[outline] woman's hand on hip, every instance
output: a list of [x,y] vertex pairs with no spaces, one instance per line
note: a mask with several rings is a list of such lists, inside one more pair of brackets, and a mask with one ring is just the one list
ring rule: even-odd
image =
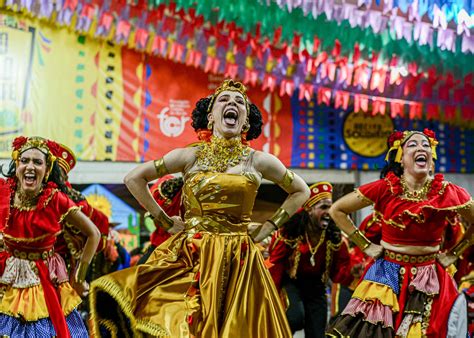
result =
[[383,253],[383,247],[380,245],[376,245],[378,244],[371,243],[363,252],[367,255],[375,259],[379,258]]
[[171,234],[175,234],[184,230],[185,228],[185,223],[180,216],[174,216],[170,218],[173,222],[173,226],[166,231]]
[[457,257],[454,255],[447,253],[440,253],[437,259],[440,264],[445,268],[446,268],[452,264],[457,260]]
[[272,234],[275,230],[275,226],[271,223],[267,221],[260,227],[258,227],[249,235],[253,238],[254,242],[258,243],[265,239]]

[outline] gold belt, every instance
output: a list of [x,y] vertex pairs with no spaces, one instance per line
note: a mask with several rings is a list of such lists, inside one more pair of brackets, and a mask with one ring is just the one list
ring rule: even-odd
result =
[[392,251],[385,249],[384,252],[384,257],[397,262],[409,263],[413,264],[420,263],[424,263],[430,261],[432,261],[436,259],[438,254],[436,253],[425,255],[413,255],[403,254]]
[[8,251],[14,256],[21,259],[30,260],[38,260],[42,259],[45,260],[49,257],[52,257],[54,253],[54,249],[46,250],[48,251],[36,252],[27,252],[14,249],[13,251],[9,250]]

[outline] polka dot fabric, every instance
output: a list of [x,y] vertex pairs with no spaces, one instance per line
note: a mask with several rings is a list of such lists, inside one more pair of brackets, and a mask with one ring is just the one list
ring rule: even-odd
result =
[[[0,314],[0,336],[18,337],[27,338],[40,338],[55,337],[56,333],[50,319],[48,318],[41,319],[35,322],[24,322],[16,318],[4,314]],[[89,335],[87,330],[78,311],[76,309],[65,319],[70,332],[71,338],[87,338]]]

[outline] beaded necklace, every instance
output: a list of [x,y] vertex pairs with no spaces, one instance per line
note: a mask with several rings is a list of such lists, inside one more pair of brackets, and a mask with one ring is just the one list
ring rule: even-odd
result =
[[400,181],[403,191],[403,195],[405,199],[413,201],[421,201],[425,199],[431,187],[432,180],[428,179],[427,179],[423,185],[419,190],[415,190],[411,191],[407,184],[407,183],[405,178],[403,174],[400,179]]
[[17,196],[19,200],[19,203],[14,203],[15,207],[21,210],[31,210],[35,207],[37,206],[39,198],[43,190],[43,188],[41,188],[39,192],[33,196],[30,196],[26,194],[21,190],[17,190]]
[[205,142],[203,146],[198,151],[196,155],[197,159],[197,165],[204,170],[215,172],[226,172],[229,167],[232,167],[240,163],[242,159],[250,154],[250,147],[243,145],[240,138],[229,139],[231,140],[212,136],[209,142]]

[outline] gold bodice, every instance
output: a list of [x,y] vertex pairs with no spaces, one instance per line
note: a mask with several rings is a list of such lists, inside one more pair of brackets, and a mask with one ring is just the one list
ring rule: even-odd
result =
[[184,205],[186,210],[185,217],[185,221],[189,229],[193,228],[197,231],[206,231],[214,233],[246,233],[252,211],[257,193],[259,182],[253,173],[244,172],[243,174],[217,173],[210,172],[194,172],[185,175],[183,190]]

